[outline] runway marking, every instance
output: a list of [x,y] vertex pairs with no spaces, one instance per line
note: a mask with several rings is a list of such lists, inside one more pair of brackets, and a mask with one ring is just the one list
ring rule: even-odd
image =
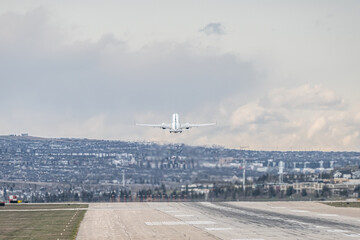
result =
[[327,229],[331,227],[321,226],[314,226],[317,228],[326,229]]
[[206,230],[211,231],[219,231],[230,230],[233,228],[205,228]]
[[178,213],[183,211],[175,210],[169,210],[164,212],[169,213]]
[[352,237],[359,237],[360,235],[360,234],[344,234],[345,236]]
[[286,207],[272,207],[270,208],[277,209],[286,209]]
[[195,225],[199,225],[212,224],[217,224],[215,222],[209,221],[185,221],[186,223]]
[[217,223],[210,221],[162,221],[160,222],[145,222],[146,225],[153,226],[170,225],[212,225]]
[[344,233],[349,231],[338,229],[329,229],[331,230],[327,230],[327,232],[338,233]]
[[308,212],[310,211],[304,210],[290,210],[291,212],[302,213]]
[[336,214],[317,214],[320,216],[330,216],[328,217],[335,216],[339,216]]
[[153,226],[168,225],[185,225],[185,222],[145,222],[146,225]]
[[268,217],[268,219],[275,220],[282,220],[284,218],[276,217]]
[[195,215],[193,215],[173,215],[176,217],[191,217]]
[[230,239],[233,240],[265,240],[262,238],[237,238],[235,239]]

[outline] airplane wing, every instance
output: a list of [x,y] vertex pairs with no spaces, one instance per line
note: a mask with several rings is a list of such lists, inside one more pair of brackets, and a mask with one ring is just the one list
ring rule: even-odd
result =
[[172,127],[170,126],[172,125],[163,123],[161,124],[135,124],[138,126],[152,127],[165,129],[169,129]]
[[187,129],[195,127],[200,127],[209,126],[216,125],[216,123],[211,123],[195,124],[186,123],[181,125],[181,129]]

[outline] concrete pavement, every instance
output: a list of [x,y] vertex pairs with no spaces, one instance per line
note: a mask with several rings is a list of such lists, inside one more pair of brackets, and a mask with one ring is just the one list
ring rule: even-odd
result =
[[100,203],[90,204],[77,236],[77,240],[88,239],[225,239],[231,240],[240,239],[245,240],[278,239],[360,239],[360,208],[337,208],[314,202],[241,202],[211,203],[207,202],[199,203],[172,203],[149,202],[151,203]]

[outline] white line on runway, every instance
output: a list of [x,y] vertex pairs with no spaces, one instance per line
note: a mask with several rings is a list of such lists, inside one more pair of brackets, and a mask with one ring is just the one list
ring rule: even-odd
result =
[[327,229],[330,227],[322,226],[315,226],[316,228]]
[[344,233],[349,231],[338,229],[329,229],[331,230],[327,230],[327,232],[336,233]]
[[164,212],[169,213],[178,213],[183,211],[175,210],[169,210]]
[[146,225],[152,226],[169,225],[184,225],[188,224],[193,225],[209,225],[216,224],[215,222],[209,221],[164,221],[160,222],[145,222]]
[[339,216],[336,214],[317,214],[320,216],[330,216],[328,217],[335,216]]
[[200,223],[200,225],[209,224],[216,224],[216,222],[208,221],[185,221],[186,223],[195,225],[199,225]]
[[302,213],[308,212],[310,211],[304,210],[290,210],[291,212]]
[[153,226],[168,225],[185,225],[185,222],[145,222],[146,225]]
[[233,228],[205,228],[206,230],[211,231],[219,231],[230,230]]
[[272,207],[270,208],[277,209],[286,209],[286,207]]
[[195,215],[193,215],[173,215],[176,217],[191,217]]
[[244,238],[240,239],[231,239],[234,240],[263,240],[265,239],[255,238]]
[[345,236],[352,237],[359,237],[360,235],[360,234],[344,234]]

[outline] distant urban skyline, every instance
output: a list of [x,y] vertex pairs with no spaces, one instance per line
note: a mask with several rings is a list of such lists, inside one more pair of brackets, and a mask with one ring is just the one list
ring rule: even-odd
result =
[[[357,25],[360,20],[360,2],[356,1],[184,1],[173,2],[165,1],[108,1],[104,4],[93,1],[21,1],[0,1],[0,135],[28,133],[33,136],[54,137],[66,137],[183,143],[193,145],[220,145],[231,148],[246,146],[255,150],[295,150],[360,151],[360,80],[360,30]],[[154,129],[135,128],[134,122],[162,122],[175,112],[179,112],[182,122],[195,122],[217,121],[217,126],[210,129],[198,129],[176,136]]]

